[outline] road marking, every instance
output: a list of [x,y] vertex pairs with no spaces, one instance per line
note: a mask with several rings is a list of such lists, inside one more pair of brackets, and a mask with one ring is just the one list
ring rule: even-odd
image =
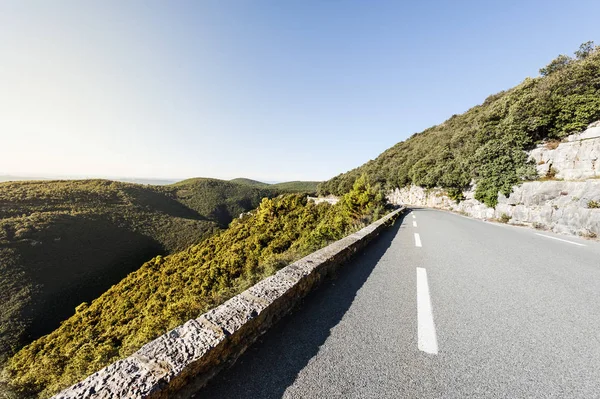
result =
[[414,219],[416,218],[416,217],[414,213],[412,215],[413,220]]
[[413,227],[417,227],[417,222],[415,221],[413,221]]
[[438,354],[438,347],[435,326],[433,319],[432,309],[429,289],[426,269],[417,267],[417,289],[418,333],[418,348],[422,351],[431,354]]
[[414,235],[415,239],[415,246],[418,247],[422,247],[422,245],[419,233],[415,233]]
[[562,239],[555,237],[537,233],[534,233],[537,235],[543,237],[560,241],[572,244],[579,246],[585,246],[587,245],[575,242]]

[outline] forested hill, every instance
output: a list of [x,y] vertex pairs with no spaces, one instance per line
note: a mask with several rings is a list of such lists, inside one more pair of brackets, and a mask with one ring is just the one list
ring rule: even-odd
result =
[[72,315],[76,306],[82,302],[94,299],[153,256],[172,253],[197,243],[224,227],[241,214],[257,207],[263,198],[279,195],[283,190],[267,187],[261,188],[214,179],[197,178],[166,186],[151,186],[102,180],[28,181],[0,183],[0,362],[24,344],[56,328],[59,322]]
[[199,315],[291,262],[327,244],[360,229],[385,213],[382,193],[376,190],[364,178],[355,184],[353,190],[333,206],[327,203],[315,204],[300,194],[288,194],[262,200],[258,208],[233,221],[228,229],[222,230],[206,240],[174,254],[154,257],[90,303],[84,303],[54,331],[23,348],[12,358],[0,376],[0,392],[3,383],[7,383],[22,396],[37,395],[47,397],[118,359],[127,356],[155,337],[184,322]]
[[245,185],[261,187],[265,187],[269,186],[269,183],[266,183],[255,180],[244,178],[236,178],[229,181],[232,182]]
[[237,178],[230,181],[235,183],[258,187],[268,188],[280,190],[287,193],[302,192],[308,193],[312,194],[317,192],[318,186],[321,182],[313,181],[294,181],[278,183],[271,184],[249,179],[243,178]]
[[220,224],[224,229],[235,218],[242,213],[257,207],[262,198],[276,196],[282,191],[267,187],[254,186],[210,178],[194,178],[179,182],[169,186],[164,186],[160,188],[172,195],[176,200],[205,217]]
[[600,48],[589,42],[582,45],[573,58],[561,55],[539,71],[541,76],[534,78],[527,78],[518,86],[488,97],[483,103],[460,115],[454,115],[443,123],[416,134],[387,150],[374,160],[346,173],[337,176],[319,186],[320,194],[341,194],[347,192],[360,174],[367,174],[372,182],[377,182],[389,189],[414,184],[427,188],[437,186],[447,189],[448,193],[458,199],[474,179],[477,184],[475,198],[491,206],[496,206],[498,191],[509,194],[513,186],[524,180],[536,178],[534,166],[527,163],[525,151],[544,140],[559,140],[570,134],[581,130],[594,121],[600,119]]

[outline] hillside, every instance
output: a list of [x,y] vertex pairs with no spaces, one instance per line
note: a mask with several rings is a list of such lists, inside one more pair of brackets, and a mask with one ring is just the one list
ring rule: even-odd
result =
[[443,123],[416,134],[385,151],[378,157],[355,169],[337,176],[319,186],[320,194],[342,194],[348,191],[357,177],[363,174],[388,189],[414,184],[426,188],[440,187],[445,189],[451,197],[460,200],[463,191],[468,188],[473,180],[477,183],[475,198],[494,208],[499,191],[508,196],[513,186],[525,180],[537,178],[535,166],[528,162],[525,152],[544,140],[559,140],[586,127],[590,123],[600,118],[600,49],[589,42],[582,45],[573,58],[562,55],[540,70],[541,77],[527,78],[518,86],[488,97],[483,103],[460,115],[454,115]]
[[220,303],[290,262],[362,227],[383,214],[383,195],[369,185],[365,179],[361,179],[337,205],[322,204],[316,205],[300,194],[290,194],[262,200],[260,207],[243,218],[234,220],[229,228],[198,244],[172,255],[155,257],[92,302],[79,305],[74,315],[61,324],[59,328],[24,348],[11,359],[3,375],[20,394],[31,394],[46,397],[114,361],[132,353],[148,341]]
[[227,225],[240,214],[258,206],[262,198],[278,195],[279,191],[271,189],[260,189],[214,179],[193,179],[168,186],[149,186],[101,180],[43,181],[0,183],[0,361],[23,345],[57,327],[59,322],[72,315],[76,306],[83,302],[94,299],[150,258],[171,253],[199,242]]
[[266,188],[276,189],[286,193],[301,193],[313,194],[317,192],[318,186],[321,182],[313,181],[294,181],[271,184],[249,179],[243,178],[236,178],[229,181],[240,184],[257,187]]
[[232,182],[245,185],[261,187],[267,187],[271,184],[262,182],[255,180],[244,178],[236,178],[229,181]]
[[288,182],[277,183],[270,186],[272,187],[285,192],[304,192],[312,194],[316,193],[318,186],[321,182],[311,181],[292,181]]
[[261,187],[233,182],[207,178],[192,178],[162,188],[172,194],[176,200],[209,219],[219,223],[223,229],[242,213],[255,208],[264,197],[272,197],[278,195],[281,191],[267,187]]

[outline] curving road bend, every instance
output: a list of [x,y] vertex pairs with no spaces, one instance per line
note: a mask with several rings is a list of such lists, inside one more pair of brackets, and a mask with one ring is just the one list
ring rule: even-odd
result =
[[205,388],[193,396],[204,398],[567,398],[592,398],[600,396],[600,243],[523,228],[485,222],[431,209],[413,209],[350,263],[342,268],[340,274],[308,297],[297,311],[280,322],[242,356],[232,368],[223,372]]

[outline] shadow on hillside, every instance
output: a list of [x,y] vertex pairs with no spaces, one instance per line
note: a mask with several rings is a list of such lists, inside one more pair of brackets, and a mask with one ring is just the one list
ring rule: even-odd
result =
[[356,295],[394,239],[402,224],[402,217],[396,221],[393,227],[386,230],[360,254],[341,269],[335,279],[327,281],[313,293],[309,295],[295,312],[282,320],[263,336],[241,356],[233,367],[224,371],[194,396],[205,398],[281,398],[288,387],[294,382],[298,374],[318,352],[330,334],[331,329],[338,324],[351,305]]
[[20,321],[26,320],[27,327],[24,338],[26,343],[52,331],[59,326],[60,322],[74,314],[74,308],[84,301],[90,302],[155,255],[165,253],[163,246],[152,238],[114,225],[110,220],[95,220],[67,215],[57,215],[47,227],[33,237],[39,241],[25,240],[12,242],[5,245],[16,250],[20,257],[20,265],[10,272],[22,274],[24,282],[31,283],[35,288],[27,302],[20,303],[21,311]]
[[166,194],[150,190],[143,186],[132,186],[128,187],[124,187],[122,190],[131,196],[130,200],[137,206],[144,208],[151,212],[160,212],[172,216],[186,219],[205,220],[209,220],[206,216],[199,214],[196,210],[192,209]]

